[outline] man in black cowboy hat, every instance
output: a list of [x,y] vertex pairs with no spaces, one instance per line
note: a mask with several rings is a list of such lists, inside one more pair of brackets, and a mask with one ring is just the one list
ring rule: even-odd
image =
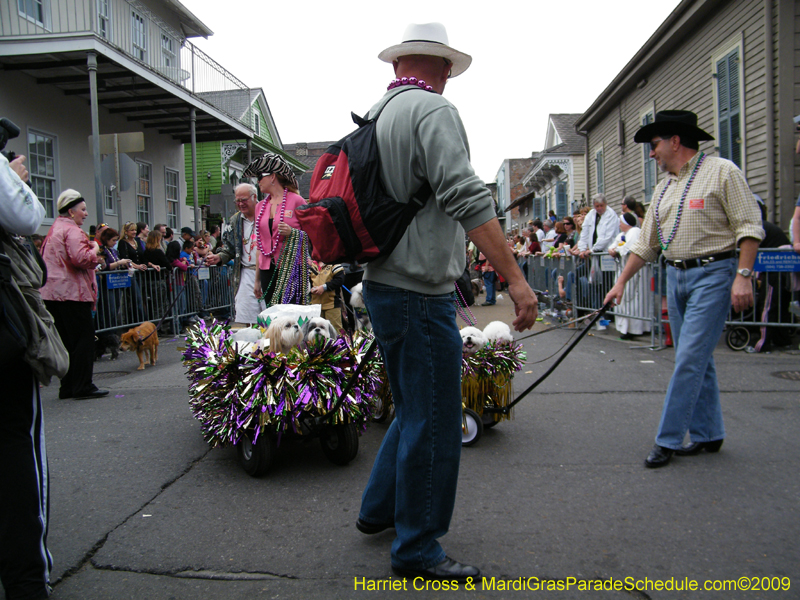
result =
[[[666,466],[673,455],[694,455],[701,451],[718,452],[725,436],[716,372],[712,354],[721,334],[730,307],[739,312],[753,305],[752,268],[760,241],[764,236],[757,203],[741,171],[730,161],[699,152],[699,142],[715,139],[698,127],[696,114],[686,111],[672,110],[657,113],[654,123],[642,127],[635,135],[634,142],[650,144],[650,155],[667,175],[657,186],[638,241],[632,247],[626,267],[605,300],[620,303],[625,283],[647,262],[655,261],[660,250],[667,261],[667,292],[670,323],[675,343],[675,367],[667,392],[654,447],[645,460],[646,468]],[[691,442],[684,447],[683,440],[688,429]]]
[[537,299],[524,279],[498,223],[490,193],[470,165],[466,134],[456,108],[441,96],[447,82],[467,69],[472,58],[450,47],[444,26],[437,23],[408,26],[402,42],[383,51],[378,58],[393,65],[396,77],[371,114],[381,111],[376,128],[382,180],[390,196],[408,202],[426,182],[433,191],[391,254],[368,263],[364,273],[363,297],[383,355],[397,415],[385,436],[362,499],[357,528],[368,535],[394,527],[397,535],[392,545],[391,560],[394,573],[404,577],[463,581],[480,576],[479,570],[448,557],[437,540],[448,531],[455,500],[462,436],[461,368],[462,344],[455,318],[454,283],[465,269],[464,231],[509,283],[509,292],[516,310],[515,328],[520,331],[533,326],[537,313]]

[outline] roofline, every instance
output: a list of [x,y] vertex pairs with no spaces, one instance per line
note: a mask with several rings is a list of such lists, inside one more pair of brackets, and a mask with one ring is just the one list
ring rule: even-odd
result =
[[575,123],[576,132],[585,132],[605,115],[609,108],[617,103],[627,92],[638,84],[646,74],[653,70],[673,49],[684,41],[684,34],[696,26],[708,13],[726,0],[684,0],[679,4],[591,105]]
[[189,35],[189,32],[183,31],[189,37],[202,37],[206,39],[215,33],[178,0],[166,0],[166,3],[189,21],[190,21],[191,25],[197,28],[198,32],[196,35]]

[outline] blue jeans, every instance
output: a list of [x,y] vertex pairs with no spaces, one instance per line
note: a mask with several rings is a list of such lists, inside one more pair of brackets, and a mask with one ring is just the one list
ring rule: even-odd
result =
[[489,304],[496,304],[495,289],[496,273],[492,271],[487,271],[483,274],[486,292],[486,298],[485,302]]
[[657,445],[679,450],[688,429],[692,442],[716,441],[725,437],[713,352],[720,338],[729,309],[732,284],[736,274],[737,260],[733,258],[686,270],[667,267],[669,319],[675,346],[675,368],[669,384],[656,439]]
[[381,524],[394,522],[397,536],[392,545],[391,558],[393,565],[400,568],[430,568],[445,559],[445,553],[437,539],[447,533],[454,506],[461,450],[462,422],[461,373],[462,343],[457,325],[453,292],[442,295],[425,295],[365,280],[363,287],[364,300],[383,356],[391,388],[396,415],[383,440],[362,498],[360,518],[368,523]]

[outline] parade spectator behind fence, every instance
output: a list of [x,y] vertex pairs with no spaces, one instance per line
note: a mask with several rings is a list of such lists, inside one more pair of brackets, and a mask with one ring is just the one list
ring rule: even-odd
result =
[[[265,298],[268,304],[281,302],[279,285],[289,274],[280,272],[280,263],[282,254],[286,248],[286,241],[293,229],[301,229],[296,213],[297,207],[305,205],[305,201],[298,193],[298,186],[296,178],[289,164],[280,155],[268,153],[250,163],[244,172],[245,176],[255,177],[261,193],[266,195],[265,199],[257,204],[255,225],[257,262],[254,293],[257,298]],[[300,298],[298,303],[306,304],[309,300]]]
[[222,238],[222,243],[218,252],[208,257],[207,261],[209,265],[225,264],[233,260],[232,286],[235,294],[234,306],[235,312],[234,317],[235,323],[252,324],[257,322],[258,315],[266,307],[254,297],[257,251],[255,225],[255,208],[257,204],[257,188],[249,183],[241,183],[234,189],[235,201],[238,211],[228,221],[229,226]]
[[[675,453],[682,456],[719,451],[726,436],[721,407],[719,387],[713,356],[731,306],[739,313],[753,305],[752,270],[760,241],[764,236],[757,204],[741,171],[732,161],[699,152],[699,142],[715,139],[697,126],[697,116],[689,111],[669,110],[656,113],[655,121],[638,130],[633,141],[650,144],[650,155],[666,175],[654,190],[654,201],[647,213],[640,237],[631,249],[625,268],[604,301],[618,304],[624,296],[624,285],[648,262],[653,262],[661,250],[667,263],[669,319],[675,344],[675,366],[666,394],[654,446],[645,460],[645,467],[654,468],[666,466]],[[691,443],[683,445],[688,430]]]
[[[649,277],[643,273],[639,272],[626,283],[623,299],[616,311],[615,326],[622,340],[629,340],[650,330],[650,323],[646,320],[635,319],[620,315],[628,315],[646,318],[652,314],[652,302]],[[638,225],[638,220],[634,211],[629,211],[622,214],[620,220],[620,232],[617,236],[614,243],[608,249],[609,255],[617,259],[617,278],[621,273],[630,250],[638,239],[641,231]]]
[[[579,305],[595,308],[601,307],[601,301],[607,290],[612,287],[615,275],[613,271],[602,271],[599,255],[592,257],[592,253],[605,253],[616,237],[619,232],[619,217],[608,205],[604,194],[597,194],[593,199],[593,209],[588,212],[583,222],[583,227],[578,245],[579,257],[591,261],[578,266],[576,272],[579,284],[579,292],[581,296],[578,300]],[[601,287],[590,289],[589,285]]]
[[70,189],[63,191],[57,201],[58,216],[51,227],[43,246],[43,258],[47,267],[47,282],[40,292],[49,311],[53,316],[58,331],[69,354],[70,364],[68,372],[62,380],[59,395],[61,399],[73,398],[78,399],[107,396],[108,391],[99,389],[93,384],[93,372],[95,324],[92,312],[95,308],[97,297],[96,267],[102,263],[101,250],[95,248],[85,232],[81,228],[88,214],[85,201],[78,191]]
[[[121,290],[108,288],[107,274],[98,275],[98,299],[97,310],[100,329],[115,328],[118,324],[118,318],[117,314],[121,306]],[[116,271],[122,269],[127,269],[131,263],[130,259],[121,258],[115,248],[119,240],[119,234],[115,229],[102,225],[98,227],[97,240],[105,265],[101,267],[102,272]]]
[[381,179],[391,197],[408,200],[425,181],[434,190],[425,207],[417,213],[397,247],[389,255],[370,262],[364,271],[364,297],[389,380],[397,416],[387,431],[362,498],[357,528],[368,535],[394,527],[396,534],[391,553],[392,569],[400,577],[466,582],[481,575],[479,569],[449,558],[438,541],[448,530],[454,507],[461,450],[462,426],[461,371],[462,343],[456,323],[454,283],[464,270],[464,231],[492,264],[507,280],[517,316],[513,326],[521,331],[535,324],[537,300],[515,261],[498,222],[491,194],[470,165],[466,132],[455,107],[441,96],[449,77],[457,76],[469,66],[471,58],[449,46],[444,25],[434,23],[408,26],[403,41],[381,52],[378,57],[394,66],[395,79],[371,114],[383,107],[375,130],[381,159]]
[[162,249],[162,235],[160,229],[155,229],[147,235],[145,247],[142,257],[152,269],[147,271],[145,278],[146,282],[146,292],[149,320],[161,320],[167,307],[167,291],[165,276],[169,269],[166,253]]
[[[20,354],[0,362],[0,379],[3,383],[3,397],[0,403],[0,532],[0,576],[5,598],[47,598],[51,592],[50,579],[52,560],[48,547],[48,528],[50,524],[49,477],[39,380],[29,362]],[[29,178],[24,156],[18,156],[10,164],[5,155],[0,154],[0,226],[10,235],[30,235],[35,233],[45,217],[45,207],[25,183]],[[26,283],[14,277],[15,284]],[[7,327],[4,317],[0,322]]]
[[634,198],[636,197],[628,195],[623,200],[621,210],[622,213],[633,212],[639,221],[637,226],[640,226],[644,219],[645,215],[645,211],[643,205]]
[[215,253],[218,251],[222,244],[221,233],[221,229],[219,225],[211,225],[209,230],[211,251]]

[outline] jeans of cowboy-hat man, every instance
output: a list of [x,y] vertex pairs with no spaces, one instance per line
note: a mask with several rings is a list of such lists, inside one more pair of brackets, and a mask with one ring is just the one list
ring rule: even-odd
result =
[[397,536],[392,545],[392,565],[401,568],[430,568],[445,559],[445,553],[437,539],[447,533],[454,506],[461,449],[462,423],[461,374],[462,342],[457,325],[453,292],[442,295],[426,295],[365,280],[363,287],[364,300],[382,353],[390,383],[396,415],[384,438],[362,498],[360,519],[373,524],[395,523]]
[[669,384],[656,439],[658,445],[675,450],[680,449],[688,429],[692,442],[704,442],[724,439],[725,433],[713,353],[722,333],[731,304],[731,289],[736,274],[737,260],[732,258],[685,270],[681,270],[671,266],[667,267],[669,320],[675,343],[675,369]]

